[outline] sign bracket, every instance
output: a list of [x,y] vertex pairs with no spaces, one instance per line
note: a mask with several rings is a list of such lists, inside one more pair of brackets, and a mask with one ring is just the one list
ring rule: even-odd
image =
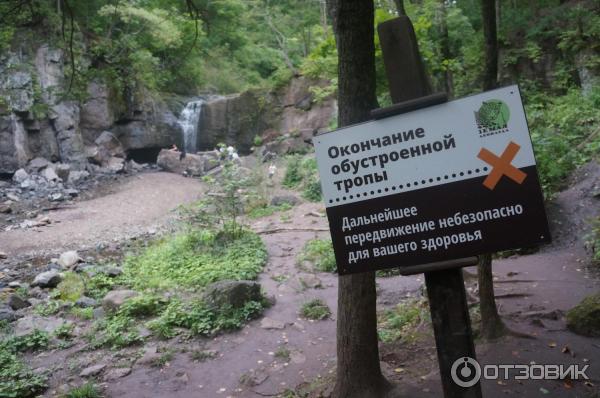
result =
[[448,98],[446,92],[441,92],[405,101],[383,108],[375,109],[371,111],[371,117],[376,120],[382,119],[388,117],[410,112],[415,110],[440,104],[447,102]]

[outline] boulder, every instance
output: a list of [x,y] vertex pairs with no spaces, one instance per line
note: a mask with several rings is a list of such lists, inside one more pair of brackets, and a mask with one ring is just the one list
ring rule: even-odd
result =
[[47,181],[52,182],[56,182],[60,180],[59,176],[56,174],[55,170],[51,167],[46,167],[42,172],[41,174]]
[[115,135],[108,131],[103,131],[99,137],[95,141],[96,146],[111,156],[125,158],[126,156],[125,152],[121,143]]
[[18,294],[11,294],[8,299],[7,303],[9,307],[16,311],[17,310],[25,308],[31,306],[31,303],[17,295]]
[[139,294],[135,291],[131,290],[115,290],[107,293],[102,301],[102,306],[106,312],[116,311],[127,299],[137,296]]
[[106,365],[104,364],[98,364],[96,365],[90,366],[84,369],[80,372],[79,376],[84,378],[96,376],[102,372],[106,367]]
[[272,198],[270,202],[272,206],[280,206],[284,204],[287,204],[292,206],[297,205],[300,201],[296,196],[292,195],[277,195]]
[[81,296],[83,297],[78,298],[75,303],[76,306],[82,308],[94,307],[97,305],[97,301],[91,298],[86,296]]
[[31,315],[33,316],[26,316],[18,320],[15,326],[14,334],[18,337],[28,335],[32,333],[36,330],[44,331],[50,334],[54,333],[55,330],[64,325],[70,325],[72,322],[59,318],[53,317],[41,317]]
[[46,159],[42,157],[37,157],[33,159],[28,163],[27,168],[30,172],[38,172],[50,165],[50,162]]
[[11,204],[0,204],[0,214],[8,214],[12,212],[12,207],[9,205]]
[[17,314],[16,314],[14,310],[7,306],[2,306],[4,307],[0,307],[0,321],[5,321],[12,322],[19,318]]
[[76,264],[81,261],[81,259],[77,252],[78,251],[66,251],[68,252],[62,252],[58,260],[58,264],[63,267],[63,268],[68,269],[72,267]]
[[265,317],[261,320],[260,327],[263,329],[284,329],[285,327],[285,323],[281,321],[276,320],[266,317]]
[[62,278],[60,274],[57,270],[49,270],[51,271],[42,272],[36,276],[31,284],[32,287],[38,286],[42,288],[53,288],[57,286],[60,282]]
[[14,174],[12,178],[16,183],[22,183],[29,178],[29,175],[24,169],[20,168],[22,169],[18,169]]
[[69,174],[68,182],[72,184],[76,184],[83,180],[87,179],[90,175],[88,171],[82,170],[84,171],[71,171]]
[[251,281],[241,281],[225,280],[223,281],[219,281],[207,286],[204,292],[204,299],[209,306],[215,308],[220,308],[224,306],[230,306],[234,308],[239,308],[249,301],[258,301],[262,300],[261,287],[259,283]]
[[56,173],[61,180],[66,182],[69,178],[69,176],[71,169],[70,165],[61,163],[60,163],[54,166],[54,168]]
[[109,381],[113,381],[126,376],[130,374],[132,370],[131,368],[115,368],[111,369],[105,374],[104,379],[104,380]]
[[566,313],[567,326],[571,331],[585,336],[596,337],[600,337],[600,294],[596,294],[584,298],[579,304]]
[[50,117],[52,125],[56,133],[56,137],[62,162],[67,162],[80,168],[84,167],[86,161],[84,153],[84,148],[83,141],[79,127],[79,105],[74,101],[64,101],[52,107]]
[[117,157],[111,157],[105,165],[108,170],[112,173],[121,173],[125,171],[125,159]]
[[192,176],[200,176],[204,174],[207,169],[207,164],[215,161],[213,159],[202,155],[188,154],[183,158],[181,158],[182,152],[166,149],[160,151],[157,160],[157,165],[165,171]]

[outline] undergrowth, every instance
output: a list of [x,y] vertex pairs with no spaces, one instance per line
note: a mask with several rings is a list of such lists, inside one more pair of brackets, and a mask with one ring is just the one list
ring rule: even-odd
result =
[[383,311],[378,316],[378,331],[379,339],[384,342],[393,342],[401,339],[405,342],[412,342],[417,339],[419,331],[419,326],[424,323],[430,321],[426,300],[408,300],[397,305],[395,308]]
[[298,256],[299,263],[306,261],[312,263],[317,270],[324,272],[336,272],[337,267],[331,239],[327,238],[328,239],[313,239],[308,241]]
[[318,176],[316,160],[313,155],[307,157],[303,157],[299,155],[292,155],[287,158],[287,164],[282,185],[285,187],[298,190],[302,192],[302,196],[306,199],[313,202],[318,202],[322,200],[322,195],[319,177]]
[[313,299],[303,304],[300,310],[300,314],[305,318],[312,320],[322,320],[327,318],[331,315],[331,311],[327,305],[323,300],[319,299]]

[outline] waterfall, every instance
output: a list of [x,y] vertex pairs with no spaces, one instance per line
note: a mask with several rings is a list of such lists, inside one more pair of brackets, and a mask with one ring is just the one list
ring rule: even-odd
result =
[[178,124],[181,126],[183,133],[184,148],[187,153],[195,153],[197,150],[197,137],[198,131],[202,108],[204,101],[203,99],[196,99],[187,103],[185,107],[182,111],[178,120]]

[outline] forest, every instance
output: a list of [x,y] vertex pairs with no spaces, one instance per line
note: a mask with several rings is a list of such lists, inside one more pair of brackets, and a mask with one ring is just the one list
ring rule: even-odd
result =
[[396,266],[346,277],[334,250],[333,227],[313,145],[318,135],[369,120],[371,110],[393,106],[393,93],[377,28],[383,23],[408,17],[414,29],[428,93],[445,93],[449,102],[518,83],[531,141],[552,243],[483,254],[457,274],[480,363],[589,365],[588,380],[565,377],[541,380],[481,379],[483,397],[522,396],[598,397],[600,346],[600,51],[600,1],[591,0],[0,0],[0,397],[38,397],[89,398],[122,396],[335,398],[450,397],[441,357],[430,273],[404,276]]

